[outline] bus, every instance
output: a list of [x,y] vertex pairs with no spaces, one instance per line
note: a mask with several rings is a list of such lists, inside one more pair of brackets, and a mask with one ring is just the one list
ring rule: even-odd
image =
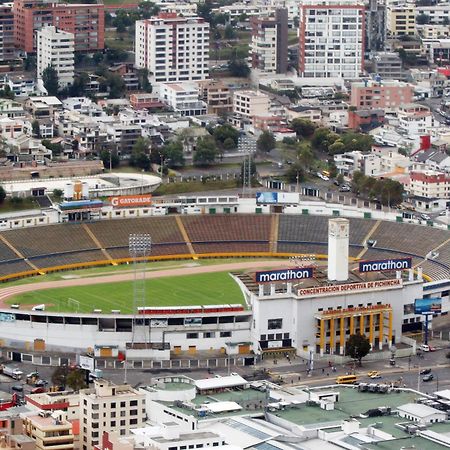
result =
[[347,375],[343,376],[338,376],[336,379],[336,384],[354,384],[357,380],[357,379],[356,375]]
[[327,170],[322,170],[322,175],[329,178],[330,176],[330,172]]

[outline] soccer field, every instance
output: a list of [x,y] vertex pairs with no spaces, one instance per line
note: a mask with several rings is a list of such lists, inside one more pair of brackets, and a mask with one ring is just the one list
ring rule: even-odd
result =
[[[244,304],[244,297],[238,285],[227,272],[217,272],[201,274],[160,278],[146,280],[146,301],[144,306],[178,306],[224,304]],[[45,304],[48,311],[65,312],[77,312],[84,313],[91,312],[95,309],[101,309],[104,314],[117,309],[124,313],[132,313],[133,295],[133,281],[124,282],[39,290],[18,295],[8,300],[8,304],[32,305]]]

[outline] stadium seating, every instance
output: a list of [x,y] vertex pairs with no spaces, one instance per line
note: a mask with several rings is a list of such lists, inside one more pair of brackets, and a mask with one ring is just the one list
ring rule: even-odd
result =
[[269,252],[269,243],[242,242],[233,242],[219,243],[194,243],[193,246],[195,253],[224,253],[255,252]]
[[9,242],[26,257],[31,257],[41,255],[45,255],[62,252],[86,250],[96,248],[96,245],[81,225],[75,224],[60,224],[56,225],[18,229],[4,232],[4,235]]
[[442,279],[449,278],[450,274],[449,268],[441,265],[432,260],[426,260],[419,265],[423,268],[423,273],[428,275],[433,279]]
[[0,241],[0,261],[5,261],[17,259],[17,256],[7,245]]
[[95,261],[99,261],[107,259],[103,253],[99,250],[92,250],[90,251],[76,252],[64,253],[60,253],[52,255],[30,258],[29,260],[40,269],[43,268],[47,268],[62,265],[67,265],[77,263],[90,262]]
[[432,250],[449,238],[449,233],[444,230],[431,227],[391,222],[382,222],[370,239],[377,240],[376,247],[394,250],[419,255],[424,257]]
[[155,217],[145,218],[125,219],[105,220],[88,224],[89,227],[104,248],[108,248],[128,246],[129,235],[133,233],[146,233],[150,234],[153,243],[182,243],[184,240],[173,216],[167,216],[163,217]]
[[271,222],[271,217],[268,215],[210,215],[208,216],[183,216],[182,221],[187,232],[191,242],[213,242],[236,241],[252,242],[253,241],[269,241]]
[[18,259],[16,260],[12,260],[0,263],[0,277],[6,275],[14,274],[17,273],[22,272],[29,271],[33,270],[33,268],[23,260]]

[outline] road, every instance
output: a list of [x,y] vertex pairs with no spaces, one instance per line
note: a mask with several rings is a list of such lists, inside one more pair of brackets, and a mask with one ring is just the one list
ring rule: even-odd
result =
[[[389,360],[373,361],[363,361],[363,367],[355,367],[355,372],[358,377],[358,381],[368,382],[385,383],[400,381],[403,386],[427,393],[450,388],[450,366],[449,361],[446,357],[447,349],[442,347],[435,352],[425,353],[423,359],[416,356],[409,358],[397,358],[395,367],[389,365]],[[251,380],[256,369],[266,368],[273,380],[282,380],[283,384],[290,386],[320,386],[334,383],[337,376],[344,375],[353,369],[353,364],[336,366],[336,372],[332,371],[326,361],[316,364],[311,376],[306,375],[307,361],[297,357],[290,362],[284,358],[275,364],[272,360],[263,362],[256,367],[231,367],[229,372],[236,372]],[[143,386],[151,383],[152,378],[164,375],[184,375],[196,379],[211,377],[214,374],[226,375],[228,370],[215,370],[209,374],[206,369],[186,369],[174,371],[128,369],[126,374],[124,369],[119,370],[103,370],[104,377],[117,384],[123,383],[126,375],[127,381],[132,386]],[[43,379],[51,381],[51,376],[55,368],[22,363],[16,364],[25,374],[37,370]],[[12,385],[23,384],[25,393],[30,393],[32,386],[24,384],[24,380],[18,382],[0,374],[0,391],[11,392]],[[430,382],[423,382],[419,372],[424,368],[430,368],[435,378]],[[381,375],[380,379],[373,380],[368,377],[367,373],[374,370],[379,371]]]

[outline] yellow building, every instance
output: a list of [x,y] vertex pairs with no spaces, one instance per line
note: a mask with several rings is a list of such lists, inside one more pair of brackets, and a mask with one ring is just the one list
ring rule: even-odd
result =
[[393,313],[391,305],[387,304],[380,304],[371,306],[340,309],[325,310],[315,316],[317,325],[317,338],[316,346],[319,354],[328,353],[332,353],[343,354],[345,343],[349,335],[358,334],[366,335],[374,349],[386,340],[392,343],[393,331]]
[[406,5],[398,6],[393,5],[387,7],[387,27],[388,35],[392,37],[407,35],[414,36],[416,33],[416,10],[414,4],[404,4]]
[[25,433],[36,441],[36,450],[44,450],[48,449],[59,450],[70,450],[74,449],[74,436],[72,430],[72,424],[65,419],[61,414],[56,412],[52,414],[48,412],[42,412],[35,416],[29,416],[24,418]]

